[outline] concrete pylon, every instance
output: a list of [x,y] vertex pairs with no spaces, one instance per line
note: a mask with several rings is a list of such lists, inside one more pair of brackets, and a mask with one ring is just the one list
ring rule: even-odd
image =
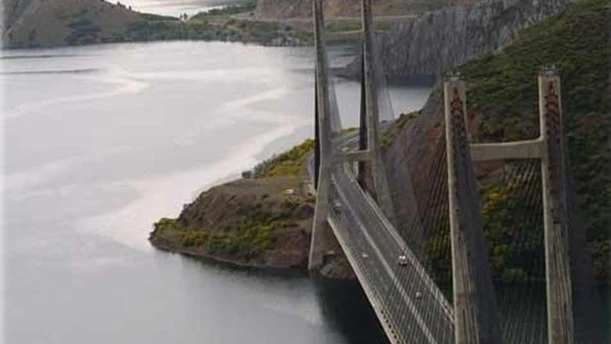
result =
[[[373,196],[390,222],[394,224],[395,220],[395,215],[384,165],[382,160],[379,136],[379,115],[378,92],[376,80],[377,72],[374,60],[374,35],[372,23],[371,0],[362,0],[363,28],[364,32],[363,47],[363,73],[361,103],[361,138],[359,150],[355,151],[338,153],[334,152],[332,145],[332,125],[330,97],[328,82],[328,63],[326,59],[324,32],[323,0],[313,0],[315,46],[316,50],[316,110],[315,177],[317,196],[309,259],[309,270],[316,270],[321,267],[324,262],[324,256],[328,243],[332,241],[332,235],[327,222],[329,207],[329,189],[333,164],[347,162],[359,162],[359,171],[367,171],[367,182],[361,183]],[[362,173],[358,178],[362,181]]]
[[319,269],[324,264],[324,255],[327,243],[330,242],[332,234],[327,221],[329,206],[329,190],[331,181],[332,157],[332,137],[330,102],[328,83],[328,68],[325,49],[324,32],[323,0],[313,0],[315,46],[316,50],[315,92],[316,118],[316,140],[315,159],[316,163],[315,167],[318,171],[316,175],[316,186],[317,194],[311,241],[308,267],[310,271]]
[[[368,133],[366,99],[366,91],[364,79],[365,72],[364,69],[364,59],[361,55],[361,66],[360,109],[359,116],[360,120],[359,125],[359,151],[366,152],[368,148]],[[358,161],[357,178],[360,186],[365,190],[368,190],[371,194],[374,190],[373,179],[371,172],[371,164],[364,160],[362,161]]]
[[542,191],[544,227],[544,242],[546,273],[546,293],[548,340],[549,344],[574,344],[574,328],[571,271],[570,232],[566,167],[563,138],[560,79],[553,67],[543,70],[538,79],[539,95],[540,137],[535,140],[499,143],[471,144],[470,151],[475,161],[483,161],[513,159],[539,159],[541,163]]
[[456,76],[452,76],[444,83],[444,96],[449,199],[449,210],[451,237],[454,307],[455,329],[455,344],[501,344],[500,319],[493,288],[487,252],[484,242],[483,227],[480,215],[480,205],[475,176],[473,170],[468,139],[466,117],[466,102],[465,83]]
[[541,160],[543,203],[545,261],[546,269],[546,286],[547,308],[548,340],[549,344],[574,344],[574,325],[572,312],[573,308],[569,248],[569,224],[567,204],[567,195],[562,120],[560,79],[555,70],[547,69],[540,74],[538,79],[539,89],[540,130],[543,147]]
[[376,70],[374,51],[374,32],[372,14],[371,0],[362,0],[363,51],[362,62],[363,75],[362,76],[362,92],[365,92],[362,101],[361,124],[366,123],[366,141],[363,145],[364,137],[363,138],[364,131],[361,131],[361,147],[367,146],[367,158],[365,162],[370,166],[363,167],[361,164],[360,172],[364,172],[371,175],[373,182],[373,190],[368,190],[376,200],[386,216],[391,223],[395,224],[395,214],[382,156],[379,134],[379,117],[378,86],[375,78],[384,71]]

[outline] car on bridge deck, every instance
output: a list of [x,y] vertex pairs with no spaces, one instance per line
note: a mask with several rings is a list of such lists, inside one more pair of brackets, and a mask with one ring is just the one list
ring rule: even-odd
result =
[[406,255],[400,255],[398,258],[398,262],[397,260],[398,265],[403,266],[407,266],[408,264],[408,260]]
[[340,211],[342,209],[342,205],[340,201],[336,200],[334,201],[333,201],[332,205],[334,210],[336,211]]

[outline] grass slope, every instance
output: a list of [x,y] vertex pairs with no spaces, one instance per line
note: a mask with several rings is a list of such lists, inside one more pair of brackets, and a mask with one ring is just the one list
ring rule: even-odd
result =
[[306,160],[309,154],[314,148],[314,140],[308,139],[288,150],[280,154],[276,155],[269,159],[264,161],[256,166],[254,169],[254,176],[258,178],[266,177],[287,176],[297,176],[302,174]]

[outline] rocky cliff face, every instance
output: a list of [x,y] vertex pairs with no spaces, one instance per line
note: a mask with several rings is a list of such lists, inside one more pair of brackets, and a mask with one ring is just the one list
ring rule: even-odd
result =
[[[380,37],[380,51],[388,76],[438,75],[446,68],[456,66],[483,53],[497,50],[506,44],[522,29],[540,21],[547,17],[560,13],[570,4],[580,0],[487,0],[471,7],[457,6],[426,13],[419,17],[399,25],[389,33]],[[358,60],[347,68],[348,75],[353,76],[358,75]]]
[[[374,12],[378,15],[398,15],[418,13],[438,9],[444,6],[451,5],[467,5],[471,4],[476,0],[383,0],[383,1],[373,1]],[[263,17],[284,19],[298,17],[311,17],[311,0],[258,0],[257,13]],[[361,0],[324,0],[325,15],[329,17],[356,17],[360,15]]]

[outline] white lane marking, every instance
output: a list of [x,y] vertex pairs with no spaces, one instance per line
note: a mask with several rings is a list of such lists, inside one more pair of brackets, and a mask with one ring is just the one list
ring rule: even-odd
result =
[[[416,318],[417,321],[430,343],[434,344],[438,344],[422,317],[420,313],[395,276],[393,271],[388,264],[382,253],[364,228],[364,224],[356,216],[355,218],[359,225],[363,230],[363,232],[382,264],[408,306]],[[334,175],[333,181],[336,186],[337,191],[343,201],[347,203],[347,197],[338,186],[338,183]]]

